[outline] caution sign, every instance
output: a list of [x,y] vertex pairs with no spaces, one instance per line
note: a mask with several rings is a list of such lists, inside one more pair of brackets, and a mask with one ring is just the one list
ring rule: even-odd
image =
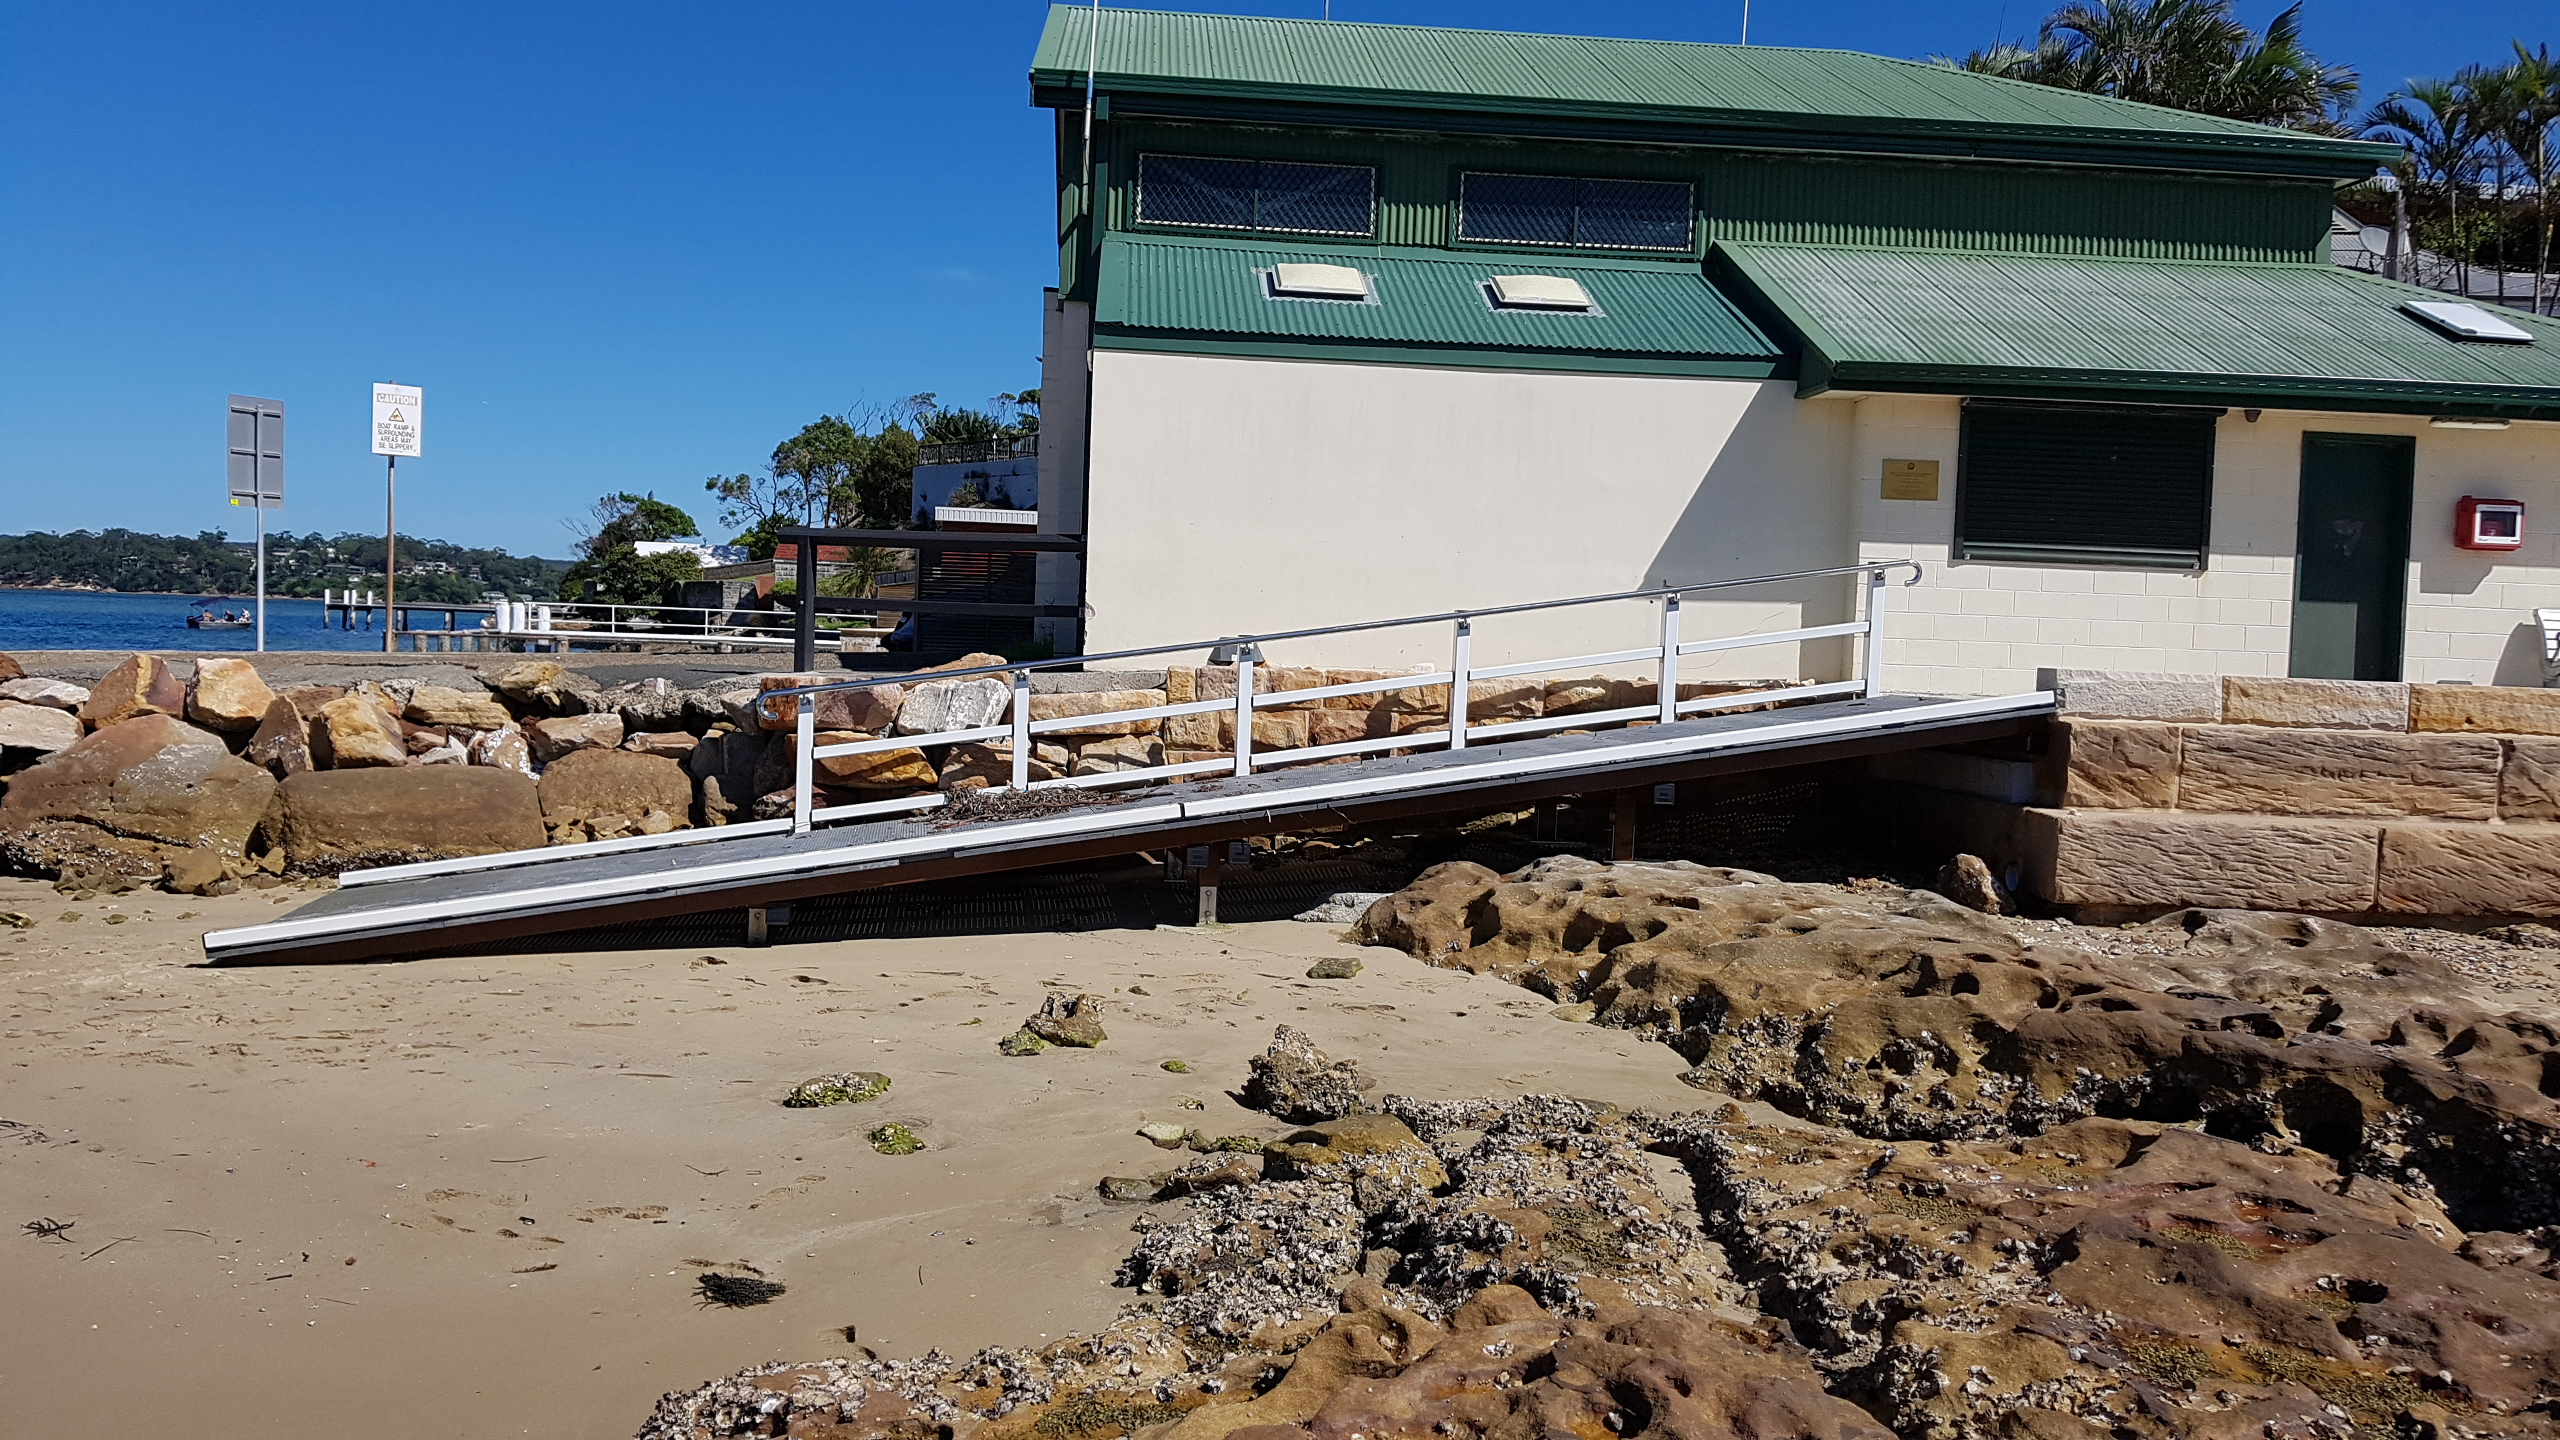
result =
[[386,456],[417,457],[422,455],[422,392],[419,388],[378,382],[373,388],[373,434],[372,453]]

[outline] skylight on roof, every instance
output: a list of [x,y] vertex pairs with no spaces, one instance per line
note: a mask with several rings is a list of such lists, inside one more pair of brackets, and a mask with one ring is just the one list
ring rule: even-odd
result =
[[1270,284],[1273,295],[1286,297],[1362,301],[1370,298],[1368,277],[1356,267],[1321,263],[1285,262],[1272,266]]
[[2535,338],[2533,334],[2476,305],[2454,301],[2412,301],[2403,302],[2402,310],[2460,340],[2502,343],[2531,343]]
[[1594,308],[1592,298],[1580,282],[1572,278],[1547,275],[1496,275],[1489,279],[1495,302],[1502,307],[1587,312]]

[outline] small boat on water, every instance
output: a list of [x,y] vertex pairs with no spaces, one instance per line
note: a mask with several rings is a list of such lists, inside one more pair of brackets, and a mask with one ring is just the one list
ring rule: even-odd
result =
[[[192,629],[246,629],[254,624],[254,613],[246,602],[234,602],[218,598],[207,598],[194,601],[186,620],[187,626]],[[220,607],[235,604],[239,608],[225,609]]]

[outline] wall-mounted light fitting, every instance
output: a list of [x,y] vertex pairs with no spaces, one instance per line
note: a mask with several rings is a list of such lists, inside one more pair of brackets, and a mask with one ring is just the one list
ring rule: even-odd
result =
[[2505,418],[2479,417],[2439,416],[2430,418],[2430,425],[2436,428],[2478,430],[2504,430],[2509,428],[2511,422]]

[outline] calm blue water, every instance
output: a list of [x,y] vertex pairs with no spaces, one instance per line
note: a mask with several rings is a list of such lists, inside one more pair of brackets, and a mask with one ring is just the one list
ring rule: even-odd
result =
[[[0,652],[48,649],[184,651],[253,650],[255,630],[191,630],[184,624],[195,597],[184,596],[0,589]],[[322,601],[270,598],[268,602],[268,649],[380,651],[379,630],[322,628]],[[242,597],[223,597],[222,609],[246,609],[253,603]],[[441,623],[442,617],[419,612],[418,623]],[[477,616],[464,616],[463,623],[476,623]]]

